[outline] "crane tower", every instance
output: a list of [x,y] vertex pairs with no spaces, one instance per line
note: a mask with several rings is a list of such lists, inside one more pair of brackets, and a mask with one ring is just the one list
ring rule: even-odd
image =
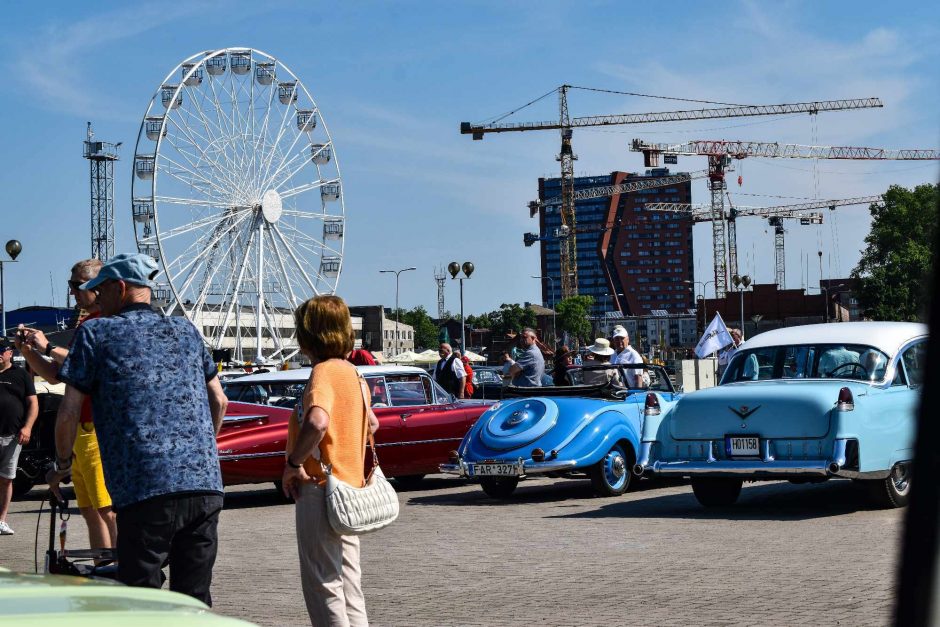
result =
[[113,195],[113,172],[114,162],[120,159],[116,151],[121,144],[93,140],[94,135],[91,123],[87,122],[87,137],[84,143],[83,157],[88,160],[90,165],[91,221],[91,257],[105,261],[114,255],[114,218]]
[[445,318],[445,306],[444,293],[446,278],[443,268],[442,267],[435,270],[434,276],[437,286],[437,294],[438,316],[439,320]]

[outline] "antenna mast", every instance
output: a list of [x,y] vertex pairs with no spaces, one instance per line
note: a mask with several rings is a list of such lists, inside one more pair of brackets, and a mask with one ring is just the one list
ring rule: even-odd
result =
[[443,319],[445,314],[444,290],[446,277],[443,267],[440,267],[435,270],[434,277],[437,284],[437,293],[438,315],[438,319]]
[[116,144],[93,140],[94,135],[91,123],[88,121],[86,139],[84,145],[83,157],[90,163],[91,215],[91,257],[105,261],[114,255],[114,219],[113,196],[113,165],[119,158],[116,152],[121,143]]

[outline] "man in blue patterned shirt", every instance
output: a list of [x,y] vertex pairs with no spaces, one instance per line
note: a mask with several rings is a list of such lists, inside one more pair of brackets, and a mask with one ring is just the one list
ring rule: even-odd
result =
[[222,485],[215,440],[228,404],[217,377],[217,370],[197,329],[182,316],[166,317],[150,308],[151,290],[157,269],[154,259],[142,254],[119,254],[107,262],[96,277],[80,287],[96,291],[103,317],[86,322],[75,334],[71,350],[58,375],[68,385],[58,415],[56,427],[57,465],[48,478],[53,491],[68,473],[82,402],[86,394],[91,396],[105,477],[117,517],[118,579],[128,585],[160,588],[163,581],[162,566],[170,562],[170,589],[190,595],[211,605],[210,584],[217,548],[217,524],[222,505]]

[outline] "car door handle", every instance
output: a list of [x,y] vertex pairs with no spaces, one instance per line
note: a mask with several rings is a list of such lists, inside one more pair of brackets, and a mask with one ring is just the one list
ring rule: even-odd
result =
[[409,417],[413,414],[411,413],[402,413],[401,415],[400,413],[400,418],[404,421],[406,421],[408,417]]

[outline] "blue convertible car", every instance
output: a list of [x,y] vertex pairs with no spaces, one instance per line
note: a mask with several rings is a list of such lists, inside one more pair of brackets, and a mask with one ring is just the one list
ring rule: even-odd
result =
[[846,478],[864,483],[877,506],[900,507],[907,503],[910,486],[910,470],[918,400],[926,361],[927,328],[921,324],[889,322],[857,322],[811,325],[773,330],[757,335],[743,344],[733,357],[718,386],[684,396],[669,414],[646,419],[636,474],[690,477],[695,496],[703,506],[729,505],[737,501],[743,481],[783,479],[799,482]]
[[[568,375],[576,385],[561,387],[521,388],[509,387],[505,389],[503,400],[483,413],[451,456],[451,463],[441,465],[441,471],[479,480],[483,490],[493,498],[510,497],[521,478],[538,475],[590,477],[594,491],[603,497],[623,494],[631,485],[631,469],[637,458],[643,417],[663,415],[674,405],[678,397],[665,371],[659,366],[607,365],[571,369]],[[624,381],[631,381],[638,387],[625,387]]]

